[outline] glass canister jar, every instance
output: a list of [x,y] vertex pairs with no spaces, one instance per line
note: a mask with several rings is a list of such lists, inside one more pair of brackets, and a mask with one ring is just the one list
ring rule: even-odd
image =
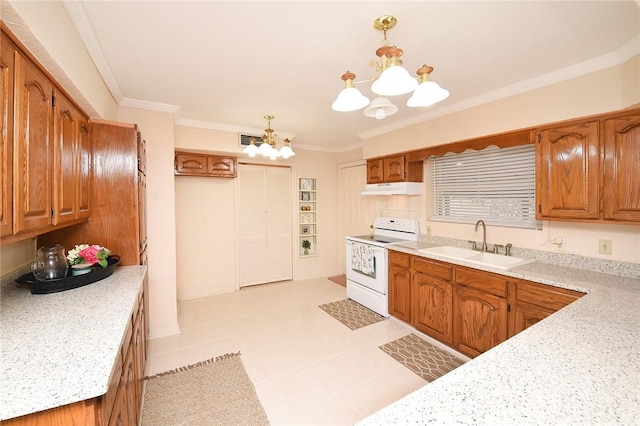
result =
[[32,264],[31,268],[34,275],[35,279],[41,281],[67,277],[68,265],[64,247],[59,244],[49,247],[42,247],[37,250],[36,257],[36,261]]

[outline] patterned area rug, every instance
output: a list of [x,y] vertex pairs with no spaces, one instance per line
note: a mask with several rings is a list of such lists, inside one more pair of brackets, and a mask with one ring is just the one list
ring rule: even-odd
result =
[[196,364],[156,375],[147,379],[141,425],[145,426],[174,425],[269,425],[268,418],[258,398],[254,387],[244,368],[239,353],[231,353]]
[[342,300],[318,306],[333,317],[348,327],[353,330],[381,321],[386,318],[349,299]]
[[450,354],[423,340],[413,334],[410,334],[379,347],[396,360],[428,382],[433,381],[463,364],[464,362],[454,357]]

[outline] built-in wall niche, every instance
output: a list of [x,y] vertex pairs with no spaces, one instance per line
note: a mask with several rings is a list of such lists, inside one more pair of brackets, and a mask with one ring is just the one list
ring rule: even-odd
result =
[[298,229],[299,241],[298,250],[301,257],[313,256],[317,255],[317,214],[316,191],[316,179],[308,178],[299,178],[298,208]]

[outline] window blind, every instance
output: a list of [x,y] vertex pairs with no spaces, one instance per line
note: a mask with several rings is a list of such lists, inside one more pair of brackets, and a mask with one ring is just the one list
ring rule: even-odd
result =
[[541,223],[535,220],[535,145],[531,144],[506,148],[489,147],[480,151],[468,150],[459,154],[451,153],[441,156],[431,158],[434,210],[431,220],[464,223],[474,223],[481,218],[487,224],[499,226],[537,229],[541,229]]

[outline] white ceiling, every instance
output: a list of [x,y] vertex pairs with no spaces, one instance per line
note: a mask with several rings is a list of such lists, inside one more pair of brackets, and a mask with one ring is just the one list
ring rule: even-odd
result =
[[[295,134],[294,145],[336,151],[356,146],[363,138],[502,97],[615,65],[640,52],[640,9],[637,1],[383,1],[75,1],[64,3],[117,102],[123,105],[142,105],[153,108],[177,108],[177,123],[246,132],[259,132],[266,127],[265,114],[275,114],[272,126],[280,136]],[[340,76],[349,69],[362,80],[375,77],[369,61],[376,59],[375,50],[382,45],[383,34],[372,27],[375,18],[388,13],[399,19],[396,27],[388,32],[389,42],[404,50],[404,65],[412,74],[424,63],[434,67],[432,78],[452,93],[448,99],[430,108],[407,108],[408,95],[391,98],[400,108],[398,113],[381,121],[365,117],[361,111],[340,114],[329,107],[343,86]],[[356,86],[371,99],[370,82]]]

